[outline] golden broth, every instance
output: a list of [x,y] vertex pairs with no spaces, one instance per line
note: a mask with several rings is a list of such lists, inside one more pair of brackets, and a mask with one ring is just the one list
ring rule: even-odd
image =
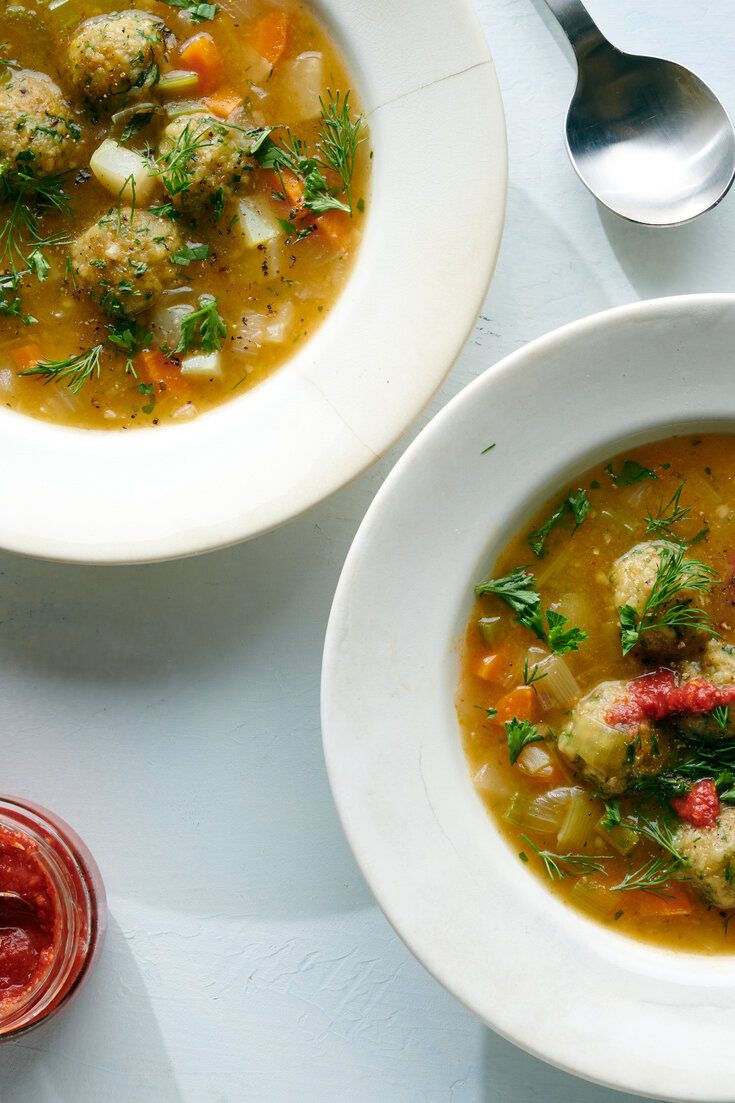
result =
[[[457,706],[466,758],[477,788],[497,826],[523,862],[568,904],[614,929],[651,942],[688,951],[729,952],[735,949],[735,932],[728,933],[729,913],[712,906],[685,882],[676,882],[668,899],[645,891],[613,892],[625,876],[662,852],[644,837],[626,856],[617,852],[605,830],[597,828],[606,808],[594,785],[581,779],[550,742],[540,744],[551,758],[551,775],[534,777],[523,770],[524,751],[516,764],[511,766],[503,721],[503,699],[524,685],[524,661],[539,643],[531,630],[516,623],[512,610],[495,595],[476,599],[464,641]],[[735,643],[733,560],[735,547],[735,436],[712,435],[671,439],[628,451],[611,463],[617,474],[624,459],[634,460],[657,475],[626,486],[616,485],[603,463],[570,482],[570,487],[586,489],[591,505],[590,514],[573,535],[570,518],[551,531],[543,558],[536,559],[527,537],[547,519],[569,488],[565,487],[507,546],[488,576],[498,579],[522,565],[534,574],[544,609],[552,606],[589,635],[578,651],[563,655],[584,696],[603,680],[634,679],[649,669],[634,652],[623,657],[618,619],[609,578],[613,561],[636,544],[657,538],[646,533],[646,515],[656,517],[684,481],[679,505],[690,513],[675,526],[681,541],[694,541],[689,554],[715,570],[718,581],[705,603],[724,642]],[[559,846],[556,833],[534,832],[522,811],[539,794],[570,786],[583,786],[588,792],[588,815],[571,848]],[[563,867],[564,879],[551,881],[532,844],[549,853],[577,852],[593,861],[604,855],[604,871],[577,875]],[[568,722],[568,708],[542,712],[536,700],[534,720],[560,733]],[[624,795],[620,800],[623,817],[635,815],[639,799]],[[489,644],[479,625],[480,618],[498,618],[485,631],[494,636]],[[519,702],[539,692],[540,684],[522,690]],[[500,659],[491,674],[493,655]],[[486,715],[501,705],[496,717]],[[666,755],[666,735],[660,737]]]
[[[290,358],[328,314],[348,277],[361,238],[369,181],[370,148],[366,141],[359,148],[352,185],[353,215],[303,216],[284,199],[275,173],[256,164],[216,222],[209,216],[183,218],[177,223],[185,242],[209,246],[208,258],[181,268],[181,289],[164,293],[164,305],[197,304],[201,295],[214,295],[228,329],[220,356],[221,376],[183,378],[176,356],[155,323],[156,308],[138,318],[143,329],[153,319],[151,340],[142,342],[145,349],[163,347],[169,355],[166,365],[133,360],[135,375],[126,370],[126,354],[113,348],[107,339],[110,321],[69,276],[66,247],[44,250],[51,269],[44,283],[28,272],[20,282],[23,313],[37,318],[37,324],[25,325],[19,317],[0,317],[0,401],[13,410],[61,423],[92,428],[129,428],[185,420],[254,386]],[[321,120],[303,119],[291,63],[306,52],[321,56],[321,95],[350,92],[353,120],[361,112],[353,81],[324,27],[306,6],[285,0],[277,6],[260,0],[225,0],[215,18],[195,25],[187,12],[155,0],[114,5],[106,0],[67,0],[50,9],[48,0],[27,0],[2,11],[0,38],[6,45],[3,56],[23,67],[49,74],[70,101],[83,136],[75,149],[75,166],[64,183],[72,208],[71,216],[45,215],[39,221],[43,235],[59,233],[73,238],[115,206],[116,199],[85,169],[93,152],[108,135],[119,137],[123,124],[115,126],[104,109],[95,116],[74,92],[64,59],[70,37],[85,18],[130,7],[160,17],[176,38],[167,63],[171,70],[181,69],[180,47],[193,36],[204,32],[214,39],[222,67],[220,86],[243,99],[242,109],[234,116],[239,126],[288,128],[313,151]],[[38,360],[64,360],[102,342],[101,372],[74,395],[61,383],[20,375],[19,369]],[[266,245],[246,246],[237,217],[237,200],[254,194],[277,219],[298,222],[297,231],[316,229],[300,240],[284,228]],[[270,74],[251,42],[262,17],[284,9],[288,19],[287,47]],[[127,149],[154,149],[170,117],[163,113],[127,142]],[[156,86],[139,93],[141,102],[163,103],[164,96]],[[9,217],[9,202],[0,210],[0,224]],[[280,141],[286,130],[280,128],[273,136]],[[161,189],[155,201],[167,198]]]

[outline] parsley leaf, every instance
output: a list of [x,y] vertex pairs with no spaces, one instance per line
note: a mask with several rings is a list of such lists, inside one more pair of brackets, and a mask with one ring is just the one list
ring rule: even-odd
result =
[[171,254],[171,258],[172,262],[180,266],[186,266],[193,261],[201,261],[208,258],[210,251],[209,245],[205,244],[198,244],[191,246],[187,245],[178,249]]
[[180,339],[174,353],[185,353],[198,346],[207,354],[222,349],[222,340],[227,336],[228,328],[217,308],[218,300],[211,296],[201,296],[199,309],[184,316],[181,322]]
[[530,534],[528,541],[535,555],[539,558],[544,557],[546,541],[552,529],[559,524],[569,515],[573,516],[575,522],[572,535],[588,516],[591,505],[585,489],[578,489],[575,494],[571,491],[544,523]]
[[581,645],[588,637],[588,633],[576,627],[567,628],[568,618],[554,610],[548,609],[545,614],[548,627],[548,642],[553,652],[559,655],[563,655],[574,651],[578,651]]
[[195,24],[213,20],[221,9],[216,4],[205,2],[199,2],[199,0],[163,0],[170,6],[183,10],[189,13],[192,19]]
[[526,720],[522,721],[515,717],[504,724],[507,738],[509,759],[511,764],[515,763],[525,747],[533,743],[544,741],[544,736],[539,732],[537,727]]
[[614,471],[612,464],[609,464],[604,470],[611,478],[616,485],[622,487],[626,487],[637,483],[646,479],[651,479],[656,480],[658,477],[652,470],[641,465],[638,461],[626,459],[618,473]]
[[499,598],[511,607],[516,614],[516,622],[532,630],[538,638],[547,643],[556,654],[563,654],[577,650],[587,637],[587,633],[575,627],[567,628],[568,620],[565,616],[553,610],[542,611],[540,596],[536,590],[536,581],[534,575],[518,566],[509,575],[499,579],[491,579],[477,585],[474,590],[478,596],[491,594]]

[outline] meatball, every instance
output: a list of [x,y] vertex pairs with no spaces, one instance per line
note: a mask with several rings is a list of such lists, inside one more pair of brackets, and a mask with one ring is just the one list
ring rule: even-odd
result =
[[73,156],[74,146],[81,136],[80,128],[72,118],[71,107],[56,84],[45,74],[26,70],[16,72],[10,71],[10,78],[0,86],[0,164],[11,179],[16,165],[35,176],[46,176],[63,171],[70,166]]
[[147,309],[159,299],[163,291],[181,282],[179,271],[170,256],[184,244],[172,221],[145,211],[127,209],[110,211],[105,217],[91,225],[74,243],[71,250],[73,270],[77,282],[109,315],[134,315]]
[[243,178],[248,172],[249,147],[246,133],[205,113],[178,117],[165,130],[160,143],[159,157],[164,185],[184,205],[194,210],[201,211],[209,207],[215,212],[235,191]]
[[[666,548],[677,551],[676,546],[665,541],[643,542],[629,550],[614,563],[609,579],[613,587],[613,600],[617,610],[628,604],[640,615],[652,591],[660,564],[662,551]],[[684,636],[673,628],[665,627],[642,633],[638,646],[645,655],[654,658],[668,657],[685,651],[691,642],[692,634]]]
[[167,58],[167,40],[169,33],[159,19],[147,13],[132,11],[124,11],[88,19],[77,29],[68,46],[68,66],[71,80],[80,93],[92,101],[99,103],[156,85],[160,78],[160,67]]
[[692,879],[700,891],[711,903],[720,908],[735,908],[735,808],[724,807],[716,825],[710,828],[699,828],[684,824],[679,828],[674,837],[674,845],[681,855],[688,861]]
[[559,734],[557,741],[559,751],[583,777],[591,781],[602,791],[612,794],[622,793],[634,778],[643,772],[656,772],[654,762],[660,755],[658,738],[649,721],[630,721],[611,719],[610,714],[619,708],[623,710],[628,696],[628,684],[622,680],[602,683],[577,703],[572,712],[568,729]]
[[[708,638],[696,653],[677,664],[677,670],[682,681],[703,681],[722,688],[735,686],[735,647],[713,638]],[[671,727],[684,737],[696,740],[716,741],[735,738],[735,706],[729,706],[725,712],[697,714],[680,714],[671,718]]]

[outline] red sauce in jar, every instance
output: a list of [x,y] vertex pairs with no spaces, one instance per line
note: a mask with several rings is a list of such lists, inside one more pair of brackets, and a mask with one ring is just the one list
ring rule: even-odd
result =
[[0,826],[0,893],[16,893],[20,901],[0,898],[0,1017],[4,1015],[38,984],[52,964],[58,919],[58,903],[56,893],[38,858],[37,845],[27,836]]

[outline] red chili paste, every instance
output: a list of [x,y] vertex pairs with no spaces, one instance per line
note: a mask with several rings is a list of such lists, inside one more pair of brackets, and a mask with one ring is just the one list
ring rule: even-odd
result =
[[719,818],[720,808],[720,803],[715,784],[712,779],[704,779],[695,783],[685,796],[671,799],[671,803],[680,818],[696,827],[703,828],[710,828],[714,826]]
[[644,675],[629,684],[627,697],[610,709],[606,715],[607,723],[613,725],[633,725],[646,719],[661,720],[675,713],[707,714],[717,707],[735,702],[735,686],[719,687],[704,680],[695,680],[678,685],[674,672],[663,669],[656,672]]
[[57,896],[38,858],[36,843],[21,833],[0,826],[0,893],[6,892],[18,894],[29,906],[28,910],[0,898],[0,1018],[23,999],[24,995],[37,984],[46,972],[53,959],[55,930],[57,922]]

